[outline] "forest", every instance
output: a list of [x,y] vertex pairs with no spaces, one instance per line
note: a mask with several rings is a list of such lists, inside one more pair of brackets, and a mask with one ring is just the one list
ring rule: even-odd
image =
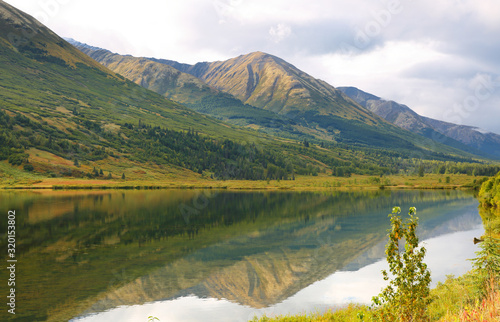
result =
[[[258,180],[292,180],[297,175],[317,175],[321,173],[329,173],[338,177],[348,177],[354,174],[382,176],[392,174],[423,175],[427,173],[444,174],[465,174],[473,176],[491,176],[500,171],[500,166],[459,157],[439,160],[439,156],[430,155],[425,159],[412,158],[408,153],[362,147],[354,147],[344,143],[321,142],[317,144],[310,143],[306,140],[300,143],[283,143],[279,146],[260,145],[247,142],[240,143],[226,138],[215,138],[201,134],[190,127],[185,131],[150,125],[139,119],[136,124],[126,122],[117,130],[111,131],[76,109],[71,112],[77,128],[68,127],[65,131],[44,121],[39,122],[20,113],[8,113],[0,109],[0,160],[7,160],[12,166],[22,166],[25,171],[34,171],[26,150],[33,147],[73,161],[76,166],[83,162],[93,162],[112,157],[119,159],[124,158],[142,163],[152,162],[158,165],[171,165],[187,169],[200,174],[205,174],[214,179],[224,180],[233,179]],[[95,177],[97,173],[66,169],[57,173],[48,173],[52,176]]]

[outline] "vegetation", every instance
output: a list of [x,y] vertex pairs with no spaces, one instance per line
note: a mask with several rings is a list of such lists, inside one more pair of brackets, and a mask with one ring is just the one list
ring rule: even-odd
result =
[[479,200],[481,204],[481,215],[485,224],[486,229],[493,238],[500,239],[500,172],[495,176],[490,178],[482,184],[481,188],[479,192]]
[[[379,296],[373,298],[374,304],[379,307],[376,315],[382,321],[424,321],[428,320],[428,316],[427,307],[430,302],[429,294],[430,274],[425,263],[423,261],[426,251],[425,247],[419,247],[416,234],[416,230],[418,223],[418,218],[414,216],[417,210],[414,207],[410,208],[408,221],[404,223],[399,215],[401,211],[400,207],[395,207],[390,215],[391,219],[391,228],[388,235],[389,241],[386,247],[387,260],[389,264],[391,276],[395,276],[391,281],[389,275],[384,269],[383,274],[384,280],[390,280],[389,284],[382,292]],[[400,251],[400,240],[405,240],[404,251]]]
[[479,194],[480,196],[480,201],[483,207],[494,210],[492,211],[500,212],[500,171],[496,176],[491,178],[485,182],[482,186]]

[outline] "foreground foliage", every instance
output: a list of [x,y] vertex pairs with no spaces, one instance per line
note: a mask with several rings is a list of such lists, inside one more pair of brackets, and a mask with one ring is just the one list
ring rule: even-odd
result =
[[[416,230],[418,223],[418,218],[415,216],[416,210],[413,206],[409,211],[410,218],[404,223],[399,215],[402,210],[398,207],[394,207],[391,216],[391,228],[389,231],[389,241],[386,247],[386,253],[387,259],[390,269],[391,276],[384,270],[382,272],[385,280],[389,281],[389,285],[384,289],[380,295],[373,298],[373,302],[378,308],[377,316],[383,321],[423,321],[427,320],[427,306],[430,302],[429,293],[430,273],[422,259],[425,257],[426,249],[418,246],[419,239],[416,235]],[[404,251],[400,249],[400,241],[404,240]],[[390,279],[392,275],[394,278]]]
[[500,211],[500,172],[496,176],[491,178],[484,183],[481,188],[480,193],[480,200],[482,205],[486,208],[492,208],[496,210]]

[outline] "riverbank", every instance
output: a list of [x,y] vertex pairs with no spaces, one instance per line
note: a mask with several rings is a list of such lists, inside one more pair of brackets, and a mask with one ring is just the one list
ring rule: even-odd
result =
[[0,180],[0,189],[217,189],[240,190],[286,190],[297,191],[352,190],[375,189],[472,189],[484,178],[464,175],[451,175],[429,174],[422,177],[416,176],[400,176],[394,175],[378,177],[374,176],[353,175],[352,177],[335,177],[323,174],[316,176],[296,176],[294,180],[263,180],[259,181],[243,180],[216,180],[201,176],[185,175],[164,176],[156,178],[145,177],[144,179],[85,179],[63,178],[45,178],[41,177],[29,178],[23,178],[19,180]]
[[[429,311],[430,321],[448,322],[451,321],[500,321],[500,291],[493,292],[487,297],[479,300],[474,290],[474,277],[473,273],[468,273],[460,277],[456,277],[450,276],[444,283],[440,283],[437,287],[431,290],[431,296],[433,300],[429,307]],[[377,321],[373,310],[367,305],[352,304],[344,308],[334,311],[304,315],[296,315],[254,318],[251,322],[324,322],[322,321],[342,322]]]

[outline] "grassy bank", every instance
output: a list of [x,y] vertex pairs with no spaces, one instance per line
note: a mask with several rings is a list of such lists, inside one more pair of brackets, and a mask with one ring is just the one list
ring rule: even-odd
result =
[[[433,300],[428,309],[430,321],[438,321],[442,322],[457,321],[500,321],[500,293],[498,289],[485,298],[481,298],[476,294],[474,273],[468,273],[460,277],[449,276],[447,280],[443,283],[439,283],[437,287],[431,290],[431,296]],[[344,308],[339,310],[305,315],[295,315],[255,318],[251,321],[258,322],[306,322],[336,321],[341,322],[378,321],[374,310],[368,305],[351,304]]]
[[479,198],[481,205],[481,215],[485,223],[486,227],[495,238],[500,238],[500,173],[496,176],[491,178],[484,183],[481,188],[479,194]]
[[[0,162],[0,173],[4,172],[0,179],[0,189],[170,189],[174,188],[201,189],[233,189],[262,190],[294,190],[301,191],[334,190],[381,189],[471,189],[484,178],[457,174],[444,175],[438,174],[427,174],[423,177],[395,175],[381,176],[354,175],[350,177],[336,177],[325,174],[320,174],[316,176],[295,176],[295,180],[215,180],[206,175],[201,175],[182,169],[163,169],[159,167],[146,171],[132,167],[111,172],[105,172],[101,178],[85,179],[79,179],[67,177],[50,178],[8,167],[5,162]],[[126,174],[122,180],[122,173]]]

